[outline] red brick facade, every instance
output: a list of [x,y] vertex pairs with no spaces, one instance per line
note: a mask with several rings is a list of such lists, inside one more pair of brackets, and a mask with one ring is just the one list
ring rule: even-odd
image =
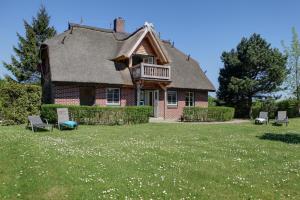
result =
[[[191,90],[185,90],[179,89],[181,90],[176,90],[177,92],[177,106],[168,106],[166,101],[166,106],[165,104],[164,97],[165,95],[163,90],[160,90],[159,99],[159,111],[160,115],[159,116],[164,118],[167,119],[180,119],[180,116],[181,118],[183,111],[184,106],[185,108],[185,101],[186,93]],[[208,105],[208,92],[206,91],[191,91],[194,92],[194,105],[197,107],[207,107]]]
[[77,86],[55,86],[54,89],[54,102],[55,104],[72,105],[79,105],[80,103],[79,94],[79,87]]
[[[180,119],[183,109],[185,106],[185,99],[186,93],[190,90],[177,89],[177,106],[168,106],[166,101],[164,99],[165,95],[164,90],[159,90],[159,117],[170,119]],[[58,86],[54,86],[54,104],[75,105],[80,105],[80,93],[79,86],[74,85],[64,86],[60,86],[56,85]],[[120,90],[120,106],[131,106],[136,105],[136,88],[129,88],[121,87]],[[194,102],[195,106],[204,107],[208,106],[208,91],[194,91]],[[101,106],[106,106],[106,87],[95,87],[95,104]]]

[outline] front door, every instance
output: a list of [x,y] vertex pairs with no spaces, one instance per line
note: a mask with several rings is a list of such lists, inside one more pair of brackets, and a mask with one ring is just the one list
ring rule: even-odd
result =
[[159,90],[154,90],[153,101],[153,109],[154,117],[159,117]]

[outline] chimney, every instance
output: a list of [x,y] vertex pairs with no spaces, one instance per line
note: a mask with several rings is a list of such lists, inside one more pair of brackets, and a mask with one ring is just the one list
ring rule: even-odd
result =
[[114,20],[114,31],[117,32],[125,32],[125,20],[123,18],[119,17],[115,19]]

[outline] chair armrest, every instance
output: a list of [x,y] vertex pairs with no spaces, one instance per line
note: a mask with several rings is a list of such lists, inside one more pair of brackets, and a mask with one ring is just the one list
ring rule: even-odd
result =
[[47,126],[49,124],[47,119],[45,118],[41,119],[46,122]]

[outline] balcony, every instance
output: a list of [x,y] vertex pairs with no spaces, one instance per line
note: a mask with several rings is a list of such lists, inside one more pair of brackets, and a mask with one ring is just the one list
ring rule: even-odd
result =
[[131,72],[134,79],[137,80],[139,79],[150,80],[148,79],[155,80],[170,81],[171,77],[171,75],[170,66],[158,65],[145,63],[141,63],[137,65],[136,65],[131,68]]

